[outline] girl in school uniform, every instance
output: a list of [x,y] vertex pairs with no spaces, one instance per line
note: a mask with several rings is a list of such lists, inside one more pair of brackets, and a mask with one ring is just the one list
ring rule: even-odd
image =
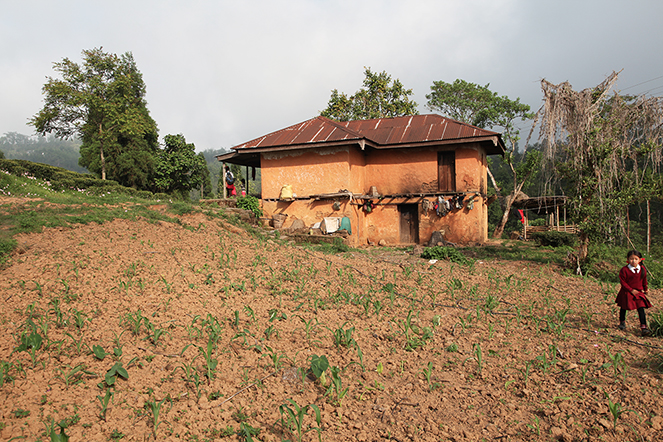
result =
[[626,327],[625,322],[627,310],[637,310],[640,322],[641,333],[643,337],[652,334],[647,326],[645,311],[646,308],[650,308],[651,304],[647,298],[648,285],[647,282],[647,273],[641,253],[635,250],[632,250],[627,253],[627,265],[622,268],[619,273],[619,277],[621,286],[620,290],[615,301],[620,307],[619,320],[619,324],[618,328],[623,331]]

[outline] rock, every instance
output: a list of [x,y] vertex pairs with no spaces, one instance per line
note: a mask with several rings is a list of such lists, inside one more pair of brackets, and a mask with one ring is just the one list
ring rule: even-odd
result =
[[304,222],[300,219],[294,219],[291,224],[288,228],[287,230],[291,232],[304,232],[308,229],[307,228]]
[[440,245],[444,245],[446,241],[444,235],[445,237],[445,231],[443,230],[437,230],[439,231],[434,231],[431,236],[431,238],[428,243],[428,247],[432,247]]
[[559,427],[554,426],[551,428],[551,432],[554,439],[561,441],[567,441],[571,440],[568,435],[563,429]]
[[417,244],[413,247],[413,253],[412,251],[413,256],[419,256],[423,253],[424,249],[425,248],[421,245]]
[[658,431],[662,429],[663,427],[663,417],[659,416],[655,416],[651,418],[651,424],[653,429]]
[[384,239],[380,239],[378,243],[379,246],[386,246],[387,244],[387,243]]
[[611,422],[604,418],[600,418],[598,421],[598,423],[602,426],[607,429],[612,427],[613,426]]

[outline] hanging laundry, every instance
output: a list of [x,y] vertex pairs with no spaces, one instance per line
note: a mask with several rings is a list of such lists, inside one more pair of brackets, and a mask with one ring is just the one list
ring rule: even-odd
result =
[[474,194],[468,199],[467,208],[469,210],[473,210],[474,206],[474,203],[478,196],[479,195]]
[[455,208],[458,209],[463,209],[464,195],[461,194],[456,196],[455,204]]
[[437,211],[437,215],[441,217],[448,215],[449,209],[448,203],[442,196],[438,196],[437,205],[438,206]]
[[427,216],[432,204],[429,200],[425,199],[423,199],[422,202],[422,209],[423,213]]

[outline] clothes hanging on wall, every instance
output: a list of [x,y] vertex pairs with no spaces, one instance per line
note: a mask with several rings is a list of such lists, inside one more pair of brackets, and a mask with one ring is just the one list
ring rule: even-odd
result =
[[427,217],[428,213],[428,212],[431,208],[433,204],[427,199],[423,199],[422,202],[422,210],[423,212]]

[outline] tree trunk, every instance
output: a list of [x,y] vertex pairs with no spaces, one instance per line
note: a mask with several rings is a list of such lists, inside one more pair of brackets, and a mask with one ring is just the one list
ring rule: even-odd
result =
[[99,134],[100,152],[101,174],[101,178],[102,180],[106,180],[106,174],[105,161],[103,145],[102,128],[101,124],[99,124]]
[[493,238],[500,238],[503,232],[509,216],[510,210],[515,199],[515,194],[511,194],[505,197],[505,205],[503,214],[502,218],[500,222],[496,228],[493,234]]
[[500,189],[497,185],[494,177],[489,167],[487,167],[487,173],[490,178],[493,185],[495,189],[496,193],[496,195],[501,196]]
[[578,252],[578,257],[579,261],[584,261],[587,259],[588,255],[588,250],[589,240],[588,236],[585,232],[581,231],[580,230],[579,237],[580,242]]

